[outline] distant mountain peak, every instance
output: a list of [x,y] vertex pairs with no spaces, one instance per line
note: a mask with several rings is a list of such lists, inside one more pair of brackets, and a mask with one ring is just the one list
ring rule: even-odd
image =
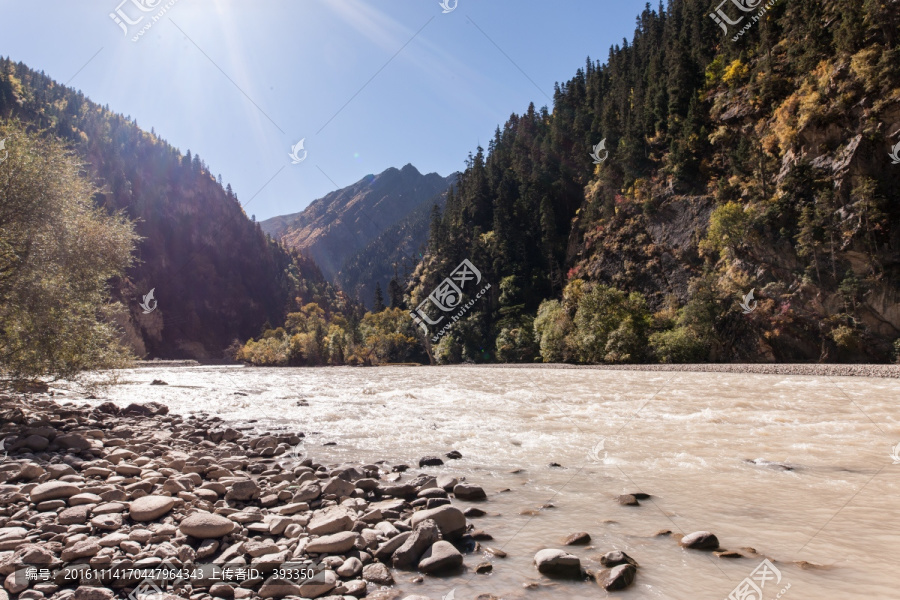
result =
[[422,174],[413,164],[406,164],[401,168],[391,167],[376,175],[367,175],[352,185],[336,190],[313,202],[301,212],[273,218],[260,222],[262,229],[291,248],[295,248],[314,259],[328,279],[334,280],[346,261],[355,255],[384,232],[409,215],[422,204],[445,192],[455,180],[456,174],[444,177],[436,173]]

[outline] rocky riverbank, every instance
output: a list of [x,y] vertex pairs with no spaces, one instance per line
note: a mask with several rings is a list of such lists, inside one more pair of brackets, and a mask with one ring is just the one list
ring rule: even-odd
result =
[[[477,535],[464,512],[452,504],[455,499],[484,500],[483,489],[452,478],[411,472],[406,465],[367,464],[326,467],[303,455],[303,433],[270,435],[263,432],[249,434],[224,426],[217,417],[182,419],[160,404],[132,405],[122,409],[109,402],[93,408],[45,399],[4,397],[0,399],[4,459],[0,466],[0,570],[6,592],[21,599],[97,600],[154,595],[160,600],[182,598],[372,598],[384,600],[403,597],[394,573],[404,569],[403,583],[413,584],[424,575],[463,572],[464,556],[478,549]],[[435,465],[442,461],[432,456],[421,463]],[[470,517],[482,514],[477,508],[468,510]]]
[[[226,425],[218,416],[172,416],[161,403],[133,404],[123,408],[108,402],[95,406],[57,403],[48,394],[0,397],[0,554],[1,600],[11,597],[23,600],[111,600],[115,598],[177,600],[272,598],[346,600],[430,600],[414,593],[425,577],[447,577],[447,591],[503,568],[504,549],[487,545],[493,537],[472,523],[488,513],[478,506],[489,499],[482,487],[432,472],[446,461],[462,458],[458,452],[421,458],[417,467],[388,463],[324,465],[305,455],[303,432],[276,433]],[[615,548],[589,559],[603,568],[585,569],[573,548],[591,549],[591,535],[582,531],[554,541],[534,556],[533,569],[547,578],[580,581],[613,592],[631,586],[639,576],[639,562]],[[660,530],[675,545],[725,558],[760,557],[753,548],[725,551],[711,532],[680,534]],[[636,492],[615,498],[624,511],[653,497]],[[543,586],[531,580],[509,599],[530,597]],[[498,600],[497,596],[482,593],[477,600]]]
[[[521,368],[617,370],[657,372],[699,372],[745,374],[760,374],[814,376],[900,378],[900,364],[867,364],[751,363],[666,364],[594,365],[574,365],[557,363],[509,364],[476,365],[481,368]],[[464,365],[470,367],[475,365]]]

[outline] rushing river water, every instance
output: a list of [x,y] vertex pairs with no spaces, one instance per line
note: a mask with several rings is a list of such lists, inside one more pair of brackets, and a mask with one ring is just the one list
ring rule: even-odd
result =
[[[462,476],[486,489],[490,502],[480,504],[490,515],[472,522],[495,537],[488,545],[505,550],[508,558],[495,558],[491,575],[473,574],[483,555],[468,555],[465,575],[411,583],[414,573],[398,573],[397,584],[405,592],[441,598],[455,588],[456,600],[468,600],[486,592],[507,599],[605,598],[608,594],[593,582],[557,582],[541,577],[531,562],[541,548],[561,548],[560,539],[581,530],[591,534],[591,547],[568,547],[589,568],[599,568],[598,557],[611,549],[624,550],[640,563],[636,582],[629,590],[608,595],[625,599],[723,600],[762,561],[762,556],[728,559],[680,548],[671,537],[653,535],[664,528],[680,534],[709,529],[726,549],[750,547],[774,561],[782,580],[767,582],[762,600],[771,600],[789,585],[781,599],[900,599],[897,553],[900,548],[900,464],[892,464],[891,450],[900,440],[897,405],[900,382],[895,379],[525,368],[425,367],[268,369],[233,367],[184,367],[128,369],[96,402],[160,401],[178,413],[208,412],[236,425],[255,419],[263,429],[305,431],[307,452],[320,463],[388,461],[416,466],[420,457],[459,450],[464,458],[428,470]],[[618,505],[615,496],[639,491],[653,495],[638,507]],[[152,379],[163,379],[169,386],[149,386]]]

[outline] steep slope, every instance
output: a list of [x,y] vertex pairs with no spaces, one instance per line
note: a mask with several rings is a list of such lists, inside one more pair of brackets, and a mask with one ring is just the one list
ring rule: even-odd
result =
[[[151,132],[142,131],[134,122],[88,100],[84,96],[21,64],[0,58],[0,118],[16,118],[71,142],[100,191],[95,201],[110,210],[121,210],[136,223],[136,231],[142,238],[137,250],[138,263],[130,270],[126,280],[113,282],[113,295],[129,306],[130,318],[122,324],[128,342],[141,357],[220,359],[225,348],[236,338],[243,340],[257,334],[265,323],[282,321],[287,310],[300,301],[320,301],[324,306],[341,303],[311,261],[280,248],[246,217],[237,198],[218,183],[198,156],[184,155]],[[152,288],[156,309],[146,315],[140,304]]]
[[[445,192],[417,206],[404,218],[380,234],[362,250],[347,259],[336,276],[336,284],[352,298],[372,310],[376,284],[386,293],[393,278],[402,288],[425,253],[428,238],[432,212],[436,206],[441,211],[445,205],[447,193]],[[451,186],[455,181],[455,176],[451,176],[449,183]]]
[[[497,355],[592,361],[672,360],[887,361],[900,332],[900,167],[891,164],[889,153],[900,140],[900,13],[895,2],[876,0],[787,0],[742,14],[732,3],[722,8],[741,25],[729,28],[709,17],[716,7],[706,0],[670,0],[667,6],[641,13],[633,40],[611,49],[606,63],[589,61],[571,80],[557,86],[552,113],[531,107],[499,128],[486,154],[479,148],[448,201],[441,227],[413,281],[411,301],[417,303],[463,259],[468,257],[495,286],[442,341],[437,353],[451,360],[484,360],[487,340]],[[602,139],[606,144],[595,163],[589,154]],[[608,289],[639,294],[626,301]],[[628,315],[601,325],[604,315]],[[540,349],[531,333],[536,316]]]
[[333,281],[346,260],[364,248],[379,235],[405,217],[414,209],[448,188],[456,176],[442,177],[435,173],[423,175],[409,163],[401,169],[390,168],[378,175],[368,175],[353,185],[331,193],[315,201],[300,213],[274,218],[261,222],[262,229],[286,245],[312,257],[328,279]]

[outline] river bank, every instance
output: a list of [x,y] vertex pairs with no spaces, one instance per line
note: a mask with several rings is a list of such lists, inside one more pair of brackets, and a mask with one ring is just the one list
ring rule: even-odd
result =
[[[898,490],[888,455],[899,430],[894,407],[899,385],[892,378],[834,377],[510,367],[388,368],[259,368],[202,366],[123,370],[115,383],[91,400],[74,386],[53,385],[56,400],[76,402],[91,413],[110,403],[125,413],[132,402],[155,402],[172,412],[138,430],[126,443],[140,448],[135,463],[150,449],[148,477],[183,478],[188,474],[162,471],[159,463],[169,445],[187,454],[212,455],[221,467],[220,446],[248,457],[247,477],[267,479],[302,431],[304,448],[326,476],[343,466],[377,466],[379,486],[393,484],[394,466],[409,465],[399,482],[415,481],[419,474],[469,481],[483,488],[487,501],[462,500],[444,488],[448,500],[462,511],[477,507],[488,514],[466,517],[468,525],[494,538],[476,540],[479,550],[461,547],[464,570],[435,576],[393,567],[392,558],[387,559],[398,600],[414,594],[437,600],[455,590],[455,598],[597,598],[724,598],[767,557],[799,598],[886,597],[898,583],[890,568],[897,510],[892,500]],[[576,555],[585,571],[601,572],[603,556],[614,549],[624,551],[639,564],[633,584],[622,591],[604,592],[595,581],[547,577],[535,568],[535,555],[549,548]],[[275,452],[258,475],[250,472],[249,441],[268,435],[276,440]],[[682,548],[677,537],[699,531],[711,531],[728,554]],[[242,432],[240,440],[220,442],[200,437],[195,428]],[[102,413],[97,429],[133,424],[135,418]],[[565,546],[563,538],[582,532],[591,537],[584,546]],[[417,467],[425,456],[440,457],[443,465]],[[190,505],[170,512],[175,527]],[[254,502],[266,519],[276,509]],[[481,562],[492,562],[491,573],[476,573]],[[488,553],[486,545],[503,551],[505,559]],[[391,523],[401,534],[406,515]],[[361,499],[370,503],[396,499],[385,497]],[[462,455],[458,460],[444,456],[454,449]],[[272,483],[259,484],[262,499]],[[197,587],[189,596],[209,593]]]
[[[364,464],[325,467],[306,456],[303,431],[289,434],[228,427],[218,417],[182,419],[160,404],[60,405],[50,399],[0,397],[5,455],[0,466],[0,572],[5,592],[21,599],[98,600],[152,596],[157,600],[224,598],[365,598],[385,600],[406,597],[392,571],[404,569],[403,583],[414,584],[424,576],[463,573],[463,554],[477,554],[490,535],[475,529],[467,519],[483,516],[484,510],[472,507],[464,513],[457,506],[461,500],[477,502],[487,499],[483,489],[452,477],[413,472],[408,465]],[[419,466],[443,464],[439,457],[426,457]],[[472,567],[485,574],[492,568],[489,561]]]

